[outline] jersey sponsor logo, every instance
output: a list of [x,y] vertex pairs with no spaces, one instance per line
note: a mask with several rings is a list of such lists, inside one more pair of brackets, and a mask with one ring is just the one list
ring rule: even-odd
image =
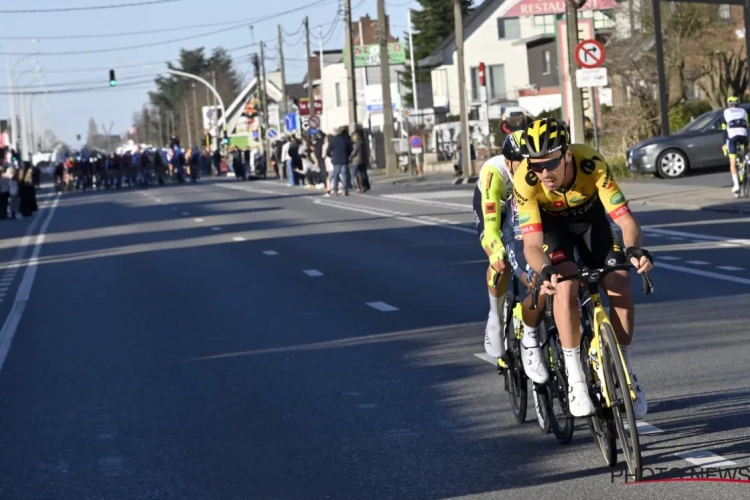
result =
[[580,168],[582,172],[588,175],[592,174],[596,168],[596,166],[595,162],[590,159],[586,158],[588,159],[583,159],[580,163]]
[[545,244],[544,243],[542,247],[544,252],[547,252],[548,250],[548,246],[549,245]]
[[490,172],[487,177],[486,180],[484,189],[487,190],[489,190],[491,185],[494,174],[493,172]]
[[622,192],[616,192],[610,199],[610,203],[614,205],[620,204],[621,203],[625,201],[624,194],[623,196]]
[[489,246],[491,251],[494,251],[496,247],[498,247],[500,244],[497,239],[493,239]]
[[564,207],[565,205],[565,203],[561,200],[555,200],[553,203],[554,207],[559,208]]
[[606,170],[605,177],[602,182],[601,186],[603,189],[607,189],[612,186],[611,185],[614,178],[613,174],[608,165],[607,164]]
[[528,200],[528,199],[524,197],[514,188],[513,190],[513,194],[515,199],[518,204],[522,205],[529,201]]
[[626,213],[630,212],[629,206],[626,204],[609,213],[613,220],[618,218]]
[[519,217],[518,219],[521,224],[527,223],[530,219],[531,217],[531,215],[527,213],[519,213]]
[[521,233],[524,234],[540,231],[542,230],[542,225],[540,224],[529,224],[531,225],[526,225],[521,227]]
[[526,174],[525,179],[525,180],[528,185],[533,187],[537,185],[538,179],[536,175],[533,171],[533,170],[529,169]]
[[496,203],[494,202],[485,202],[484,207],[486,214],[494,214],[497,212],[496,208]]
[[570,203],[575,203],[573,204],[580,203],[582,200],[583,199],[579,196],[574,196],[574,197],[570,199]]
[[486,224],[487,223],[493,223],[497,221],[497,217],[495,216],[489,216],[484,218]]
[[565,259],[565,254],[562,250],[558,250],[558,251],[553,252],[550,256],[552,263],[555,264]]

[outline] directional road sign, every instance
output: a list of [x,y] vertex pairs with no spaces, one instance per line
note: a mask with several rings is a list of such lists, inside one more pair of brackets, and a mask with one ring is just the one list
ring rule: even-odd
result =
[[605,57],[605,48],[601,43],[593,39],[581,41],[577,46],[575,52],[576,59],[580,67],[588,69],[600,67],[604,63]]

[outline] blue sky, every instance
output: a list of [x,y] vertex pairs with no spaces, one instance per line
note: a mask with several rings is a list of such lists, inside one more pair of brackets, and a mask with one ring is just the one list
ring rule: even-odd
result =
[[[41,122],[69,144],[76,144],[76,134],[86,135],[89,117],[107,126],[114,121],[113,133],[123,133],[130,126],[132,116],[147,100],[147,91],[154,86],[150,82],[157,69],[146,66],[154,63],[166,68],[165,62],[176,59],[180,48],[215,47],[236,48],[263,40],[267,42],[267,55],[276,59],[267,62],[267,72],[277,68],[277,24],[281,23],[286,32],[293,33],[299,29],[305,15],[310,17],[312,49],[318,48],[318,25],[325,34],[331,32],[324,49],[342,48],[344,37],[343,21],[333,22],[341,0],[179,0],[169,3],[105,10],[13,14],[0,12],[4,22],[0,37],[0,93],[0,118],[9,116],[7,89],[8,79],[6,63],[8,53],[21,87],[40,89],[41,82],[33,75],[34,61],[42,67],[42,73],[49,90],[99,87],[103,89],[89,92],[52,94],[47,96],[49,106],[42,95],[33,98],[39,130]],[[24,0],[24,2],[3,2],[0,11],[73,8],[131,3],[148,0]],[[299,82],[306,73],[304,36],[302,32],[288,38],[284,48],[288,83]],[[420,7],[414,0],[386,0],[387,13],[391,18],[391,31],[400,38],[407,27],[407,9]],[[231,51],[235,66],[246,82],[253,76],[249,55],[258,47],[248,47]],[[369,13],[371,18],[377,18],[376,0],[351,0],[354,20]],[[108,89],[108,67],[115,67],[120,85],[115,89]],[[135,31],[148,32],[144,34],[80,38],[68,38]],[[105,52],[63,55],[58,52],[100,51],[118,49]],[[295,9],[299,11],[270,19],[258,20]],[[138,48],[122,48],[146,43],[154,46]],[[191,37],[195,38],[174,42],[165,41]],[[35,44],[29,40],[39,38]],[[19,78],[20,73],[31,70]],[[25,57],[35,52],[39,55]]]

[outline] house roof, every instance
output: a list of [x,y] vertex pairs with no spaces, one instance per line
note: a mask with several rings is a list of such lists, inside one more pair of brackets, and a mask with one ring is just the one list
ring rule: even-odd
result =
[[[371,19],[368,14],[357,21],[352,21],[351,29],[353,36],[352,45],[371,45],[378,44],[378,34],[379,24],[377,19]],[[393,43],[398,41],[398,39],[392,36],[390,32],[389,16],[385,15],[385,20],[388,43]],[[360,34],[360,25],[362,29]]]
[[286,87],[287,98],[296,100],[309,96],[304,83],[296,83],[294,84],[287,84]]
[[[498,7],[503,4],[505,0],[485,0],[484,2],[472,10],[469,15],[463,19],[464,33],[464,39],[468,38],[479,25],[481,25],[487,16],[495,12]],[[442,56],[442,52],[450,46],[455,46],[455,32],[452,32],[429,56],[419,61],[417,65],[421,67],[433,67],[442,64],[443,60]],[[509,0],[513,4],[515,0]],[[474,22],[479,20],[479,24]]]
[[[343,50],[339,49],[333,50],[323,50],[323,65],[325,66],[342,62],[343,58]],[[317,53],[311,53],[311,74],[313,82],[320,79],[320,61],[319,63],[320,54],[316,52]],[[303,81],[307,83],[307,74]]]

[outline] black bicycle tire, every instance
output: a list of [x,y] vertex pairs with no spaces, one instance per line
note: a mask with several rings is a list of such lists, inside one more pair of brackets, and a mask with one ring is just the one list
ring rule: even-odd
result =
[[[638,431],[634,413],[633,404],[627,384],[627,379],[624,366],[619,357],[614,333],[608,324],[602,324],[600,334],[603,343],[602,350],[605,378],[608,371],[608,365],[614,368],[618,384],[623,394],[622,400],[630,433],[630,440],[626,437],[621,415],[614,415],[617,432],[630,475],[638,482],[642,477],[642,461]],[[628,446],[632,447],[632,455],[625,450],[625,442],[629,440]],[[611,400],[615,393],[614,388],[609,391]],[[620,410],[612,410],[617,414]]]
[[[556,368],[550,367],[550,379],[548,383],[548,388],[550,395],[550,418],[552,431],[560,444],[570,444],[574,433],[574,418],[570,413],[567,398],[568,385],[564,367],[564,357],[558,335],[553,336],[555,337],[549,339],[549,349],[556,360]],[[554,403],[552,398],[556,398],[564,411],[566,416],[562,418],[560,423],[553,408]]]
[[[551,432],[551,407],[547,385],[545,384],[540,385],[532,384],[532,394],[534,401],[535,410],[540,432],[545,435]],[[542,414],[540,416],[540,408]]]
[[[589,350],[591,339],[591,333],[585,330],[581,338],[581,352],[582,364],[585,372],[586,382],[589,390],[589,394],[596,409],[601,415],[597,414],[587,417],[590,431],[606,463],[610,467],[615,467],[617,463],[617,455],[616,436],[610,424],[613,419],[611,409],[607,408],[602,408],[600,403],[598,402],[597,393],[594,389],[593,376],[595,372],[589,361]],[[585,313],[588,314],[590,324],[593,324],[593,308],[590,302],[587,306]]]

